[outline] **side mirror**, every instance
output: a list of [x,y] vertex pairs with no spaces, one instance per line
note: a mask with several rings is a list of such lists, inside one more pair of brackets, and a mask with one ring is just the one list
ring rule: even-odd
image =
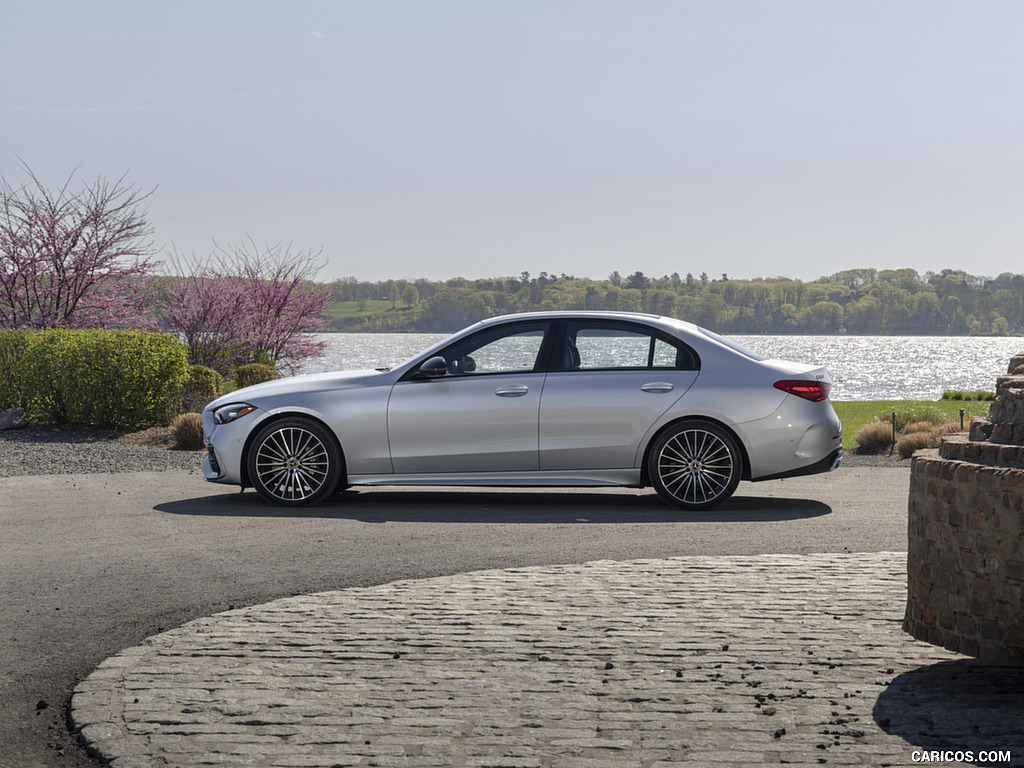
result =
[[447,375],[447,364],[445,360],[442,356],[434,356],[422,363],[418,368],[417,375],[426,378],[437,378]]

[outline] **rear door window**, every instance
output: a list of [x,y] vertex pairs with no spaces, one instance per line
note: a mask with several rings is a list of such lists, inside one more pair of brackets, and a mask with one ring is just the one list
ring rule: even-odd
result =
[[654,329],[627,323],[592,321],[570,321],[567,325],[565,348],[562,358],[562,370],[669,369],[695,370],[700,367],[696,354],[686,345],[679,341],[657,333]]

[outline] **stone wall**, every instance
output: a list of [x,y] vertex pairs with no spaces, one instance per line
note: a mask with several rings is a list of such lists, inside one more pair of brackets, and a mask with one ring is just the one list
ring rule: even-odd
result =
[[973,418],[969,434],[948,435],[937,450],[917,452],[912,461],[908,533],[908,599],[903,629],[916,638],[971,656],[998,663],[1024,662],[1024,367],[1024,354],[1013,357],[1008,374],[997,379],[996,399],[987,419]]

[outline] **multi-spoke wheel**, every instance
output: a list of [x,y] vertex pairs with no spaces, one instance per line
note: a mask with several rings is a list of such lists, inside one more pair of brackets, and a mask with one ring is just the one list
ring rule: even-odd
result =
[[340,453],[330,433],[318,422],[303,417],[292,417],[273,422],[260,430],[252,442],[247,459],[250,480],[259,494],[272,503],[284,506],[296,506],[315,503],[333,492],[338,485],[342,468]]
[[656,441],[649,454],[648,471],[650,478],[659,495],[670,504],[685,509],[705,509],[716,506],[730,497],[737,487],[742,469],[742,459],[735,441],[729,433],[714,423],[698,420],[681,422],[665,431]]

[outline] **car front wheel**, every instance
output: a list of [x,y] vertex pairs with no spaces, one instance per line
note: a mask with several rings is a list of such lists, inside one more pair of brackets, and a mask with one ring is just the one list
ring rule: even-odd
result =
[[291,417],[276,421],[262,428],[254,439],[249,450],[247,462],[250,481],[261,496],[275,505],[298,506],[316,503],[332,493],[339,484],[342,468],[341,454],[330,432],[321,424],[311,419],[300,417]]
[[742,459],[736,442],[728,432],[714,423],[701,420],[690,420],[672,426],[658,437],[650,452],[648,462],[648,474],[657,492],[667,503],[683,509],[694,510],[706,509],[717,506],[732,496],[738,484],[742,468]]

